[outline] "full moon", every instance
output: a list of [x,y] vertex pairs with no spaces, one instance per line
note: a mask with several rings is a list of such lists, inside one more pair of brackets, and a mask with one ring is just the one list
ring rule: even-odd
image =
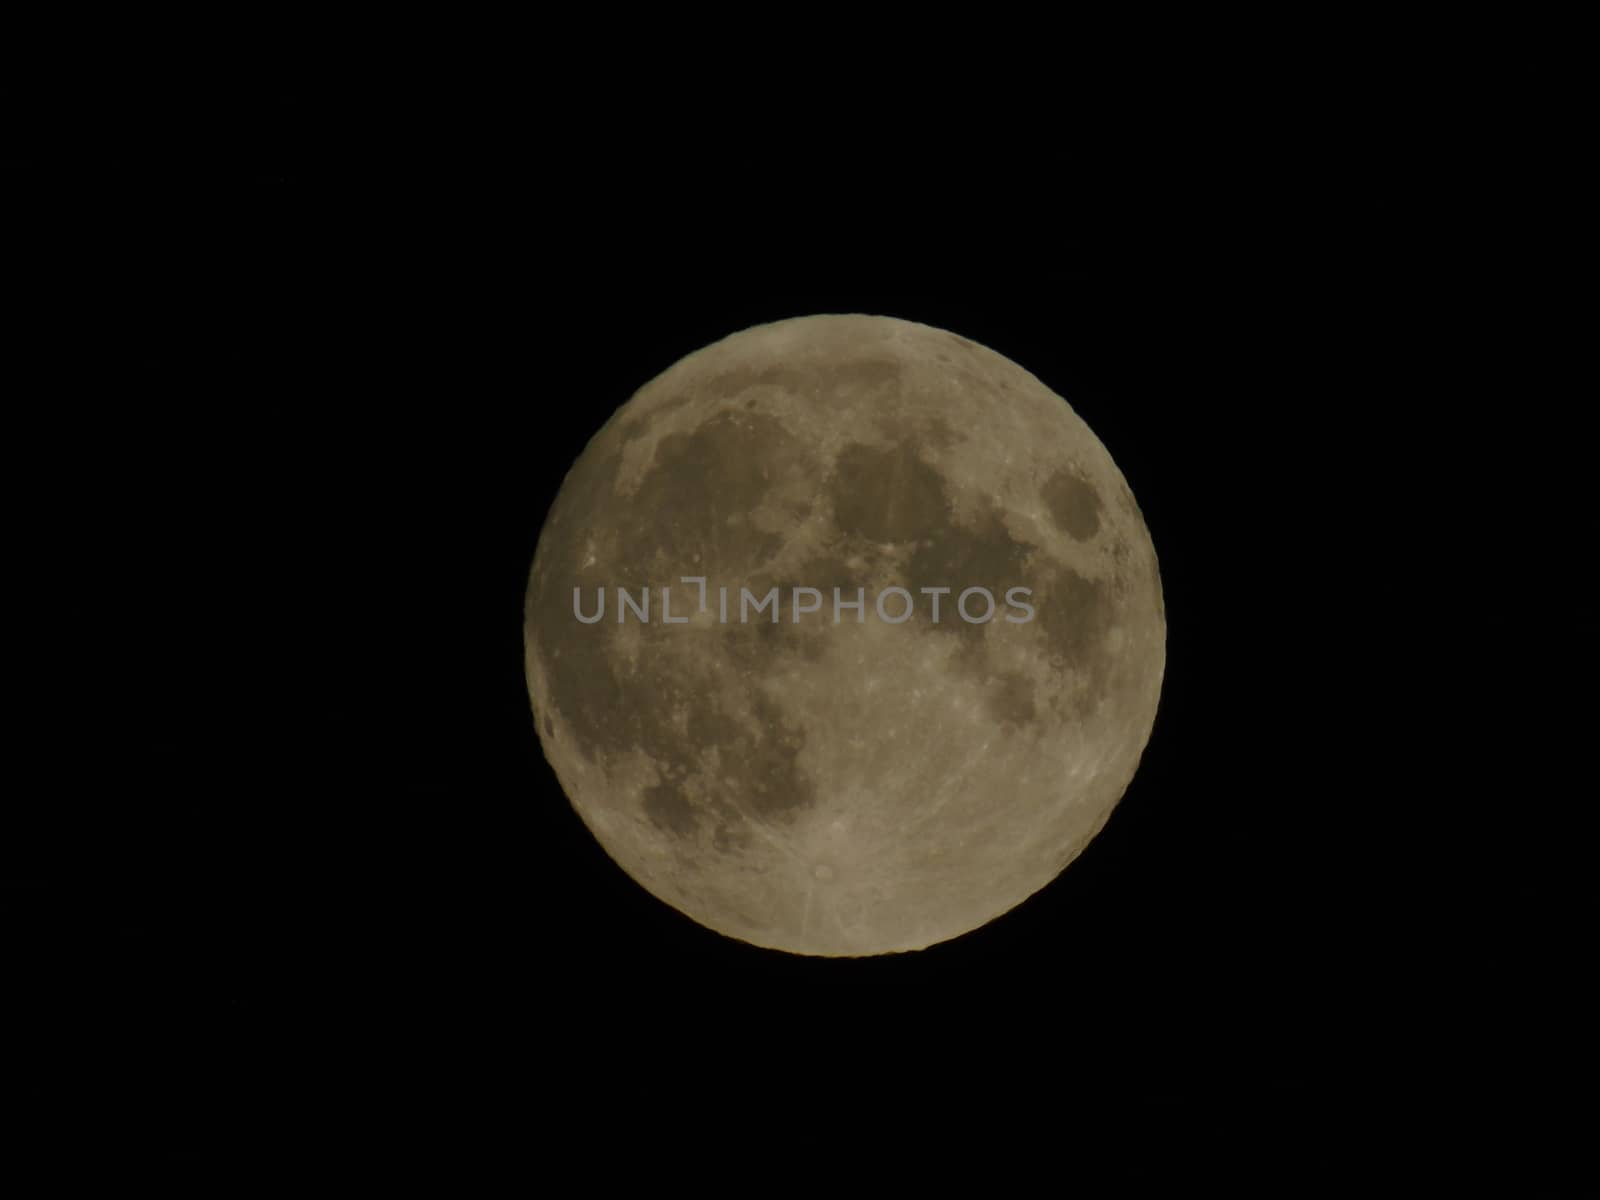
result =
[[884,316],[809,316],[744,330],[687,356],[640,389],[594,436],[567,475],[540,534],[526,595],[524,665],[542,749],[577,813],[615,863],[649,892],[711,930],[758,946],[814,956],[866,956],[922,949],[983,927],[1053,881],[1104,825],[1131,781],[1153,729],[1165,664],[1165,616],[1156,553],[1135,496],[1104,446],[1062,398],[1008,358],[949,332]]

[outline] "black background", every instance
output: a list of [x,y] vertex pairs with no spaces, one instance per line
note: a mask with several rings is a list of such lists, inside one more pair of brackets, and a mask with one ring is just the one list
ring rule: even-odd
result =
[[[1463,590],[1493,594],[1516,520],[1484,472],[1461,535],[1462,494],[1435,469],[1463,457],[1462,377],[1474,374],[1477,261],[1416,158],[1292,154],[1275,138],[1231,158],[1200,136],[1141,165],[1080,166],[1072,143],[947,134],[844,147],[798,127],[779,154],[694,153],[692,130],[651,127],[622,140],[543,134],[504,148],[436,133],[422,152],[312,136],[269,113],[245,130],[173,149],[120,139],[77,163],[23,156],[10,177],[42,230],[89,245],[73,276],[113,330],[93,355],[113,380],[80,439],[113,487],[82,507],[78,557],[95,563],[76,640],[99,669],[60,686],[91,694],[117,750],[65,756],[64,776],[112,765],[110,797],[73,808],[75,834],[21,855],[7,895],[68,990],[136,1151],[237,1164],[306,1151],[485,1170],[568,1157],[608,1172],[638,1155],[691,1175],[886,1153],[890,1161],[1049,1161],[1111,1129],[1131,1138],[1126,1170],[1285,1145],[1302,1166],[1409,1143],[1439,1115],[1536,1096],[1563,1112],[1576,1018],[1567,891],[1533,900],[1527,880],[1571,890],[1538,841],[1499,845],[1499,866],[1462,883],[1461,814],[1515,796],[1486,760],[1447,773],[1440,757],[1474,755],[1472,646],[1505,646],[1507,627],[1469,615]],[[1111,451],[1140,501],[1161,561],[1170,629],[1162,707],[1140,773],[1107,828],[1053,886],[982,930],[918,954],[849,962],[799,959],[724,940],[651,899],[607,859],[563,798],[534,733],[522,672],[522,594],[541,523],[568,466],[616,406],[685,353],[751,324],[821,311],[888,314],[949,329],[1014,359],[1067,399]]]

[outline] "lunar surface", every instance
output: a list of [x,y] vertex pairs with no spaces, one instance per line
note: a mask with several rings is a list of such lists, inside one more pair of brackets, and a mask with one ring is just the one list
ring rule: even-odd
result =
[[567,476],[541,533],[526,596],[526,672],[539,738],[571,804],[613,860],[645,889],[708,928],[752,944],[810,956],[862,956],[921,949],[979,928],[1050,883],[1101,829],[1132,779],[1153,727],[1165,664],[1165,617],[1156,554],[1135,497],[1105,448],[1065,401],[1012,361],[949,332],[881,316],[814,316],[747,329],[688,356],[638,391],[593,438]]

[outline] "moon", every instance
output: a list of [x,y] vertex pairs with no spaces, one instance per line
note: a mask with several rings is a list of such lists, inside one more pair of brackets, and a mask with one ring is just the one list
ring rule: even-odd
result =
[[868,956],[924,949],[983,927],[1053,881],[1104,825],[1131,782],[1153,729],[1165,664],[1165,616],[1156,551],[1131,489],[1104,446],[1060,396],[1006,357],[945,330],[881,316],[825,315],[786,320],[741,331],[685,357],[635,393],[594,436],[567,475],[541,531],[525,595],[525,669],[542,750],[577,813],[613,861],[649,892],[710,930],[757,946],[812,956]]

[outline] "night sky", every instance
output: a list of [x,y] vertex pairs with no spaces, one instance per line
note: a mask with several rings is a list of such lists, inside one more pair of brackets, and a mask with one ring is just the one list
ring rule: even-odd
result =
[[[1548,854],[1549,784],[1489,761],[1474,684],[1528,634],[1495,603],[1517,558],[1567,565],[1519,534],[1521,493],[1461,447],[1493,430],[1462,416],[1475,273],[1414,160],[1336,161],[1267,144],[1227,155],[1201,137],[1091,170],[1074,147],[1034,133],[983,140],[958,171],[942,137],[838,145],[803,128],[758,162],[666,126],[603,139],[541,127],[517,142],[445,132],[375,146],[268,114],[244,132],[159,151],[136,138],[6,164],[37,229],[83,233],[72,279],[111,331],[94,348],[102,401],[56,409],[113,487],[84,509],[76,561],[93,563],[73,636],[98,668],[58,684],[97,706],[106,741],[65,754],[65,779],[109,765],[114,784],[38,796],[47,827],[75,830],[14,856],[9,910],[84,1027],[94,1030],[133,1152],[241,1163],[275,1145],[406,1164],[414,1154],[499,1176],[570,1157],[593,1168],[760,1181],[861,1151],[901,1163],[988,1162],[996,1180],[1061,1165],[1106,1129],[1131,1141],[1127,1173],[1272,1145],[1304,1165],[1355,1144],[1409,1145],[1417,1116],[1535,1095],[1561,1117],[1576,1058],[1578,880]],[[1111,452],[1138,497],[1160,560],[1169,625],[1165,692],[1144,763],[1109,825],[1053,885],[988,927],[922,953],[851,962],[794,958],[723,939],[654,900],[610,862],[566,802],[537,744],[523,678],[521,602],[540,526],[567,468],[616,406],[682,355],[751,324],[825,311],[887,314],[948,329],[1008,356],[1066,398]],[[1546,691],[1538,715],[1502,688],[1492,726],[1508,744],[1534,726],[1553,742],[1577,735],[1573,706]],[[1590,622],[1586,607],[1561,598],[1550,622]],[[1490,828],[1493,852],[1460,844]]]

